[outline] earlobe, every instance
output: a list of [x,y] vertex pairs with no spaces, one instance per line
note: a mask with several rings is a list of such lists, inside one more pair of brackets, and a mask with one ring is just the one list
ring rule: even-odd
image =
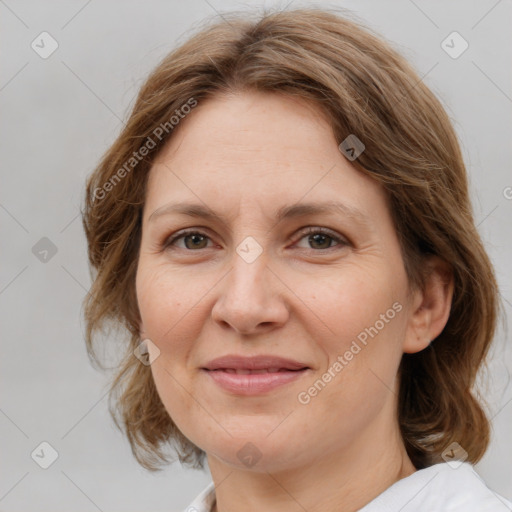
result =
[[453,274],[448,263],[436,256],[430,256],[426,263],[428,268],[423,289],[414,292],[414,299],[413,310],[402,350],[406,353],[416,353],[426,348],[443,330],[448,320],[450,314],[454,285]]

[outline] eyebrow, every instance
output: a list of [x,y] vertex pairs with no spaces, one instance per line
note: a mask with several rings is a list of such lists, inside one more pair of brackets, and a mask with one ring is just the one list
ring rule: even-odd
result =
[[[339,202],[330,201],[319,203],[303,203],[284,206],[278,209],[275,215],[277,222],[287,219],[302,217],[310,215],[327,214],[339,214],[353,219],[367,227],[371,226],[371,222],[368,216],[358,209]],[[211,209],[204,205],[193,203],[172,203],[163,206],[154,211],[148,219],[148,223],[162,216],[173,214],[180,214],[196,218],[202,218],[220,222],[225,225],[225,220]]]

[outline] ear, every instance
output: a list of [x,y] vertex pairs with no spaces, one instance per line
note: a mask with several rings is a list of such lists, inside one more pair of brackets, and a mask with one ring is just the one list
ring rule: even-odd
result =
[[145,339],[146,337],[145,332],[145,328],[143,323],[142,320],[139,323],[139,335],[141,339]]
[[426,348],[443,330],[448,320],[450,312],[454,285],[453,274],[449,264],[437,256],[430,256],[426,262],[427,270],[424,288],[413,291],[412,311],[402,350],[406,353],[416,353]]

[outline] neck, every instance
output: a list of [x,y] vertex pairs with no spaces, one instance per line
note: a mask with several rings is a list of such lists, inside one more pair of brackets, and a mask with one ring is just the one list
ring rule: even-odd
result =
[[368,503],[397,481],[410,475],[416,471],[406,452],[396,427],[395,433],[371,430],[363,434],[347,446],[331,450],[327,453],[318,454],[306,464],[289,468],[267,468],[258,472],[240,469],[229,466],[217,457],[208,456],[208,462],[216,490],[217,504],[214,512],[223,512],[232,510],[280,512],[294,510],[308,510],[308,512],[355,512]]

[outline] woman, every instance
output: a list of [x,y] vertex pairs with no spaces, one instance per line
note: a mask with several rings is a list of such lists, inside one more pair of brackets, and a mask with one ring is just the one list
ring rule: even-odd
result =
[[471,390],[493,338],[498,305],[496,280],[472,217],[465,167],[454,131],[441,105],[408,64],[383,41],[358,24],[324,11],[310,9],[273,13],[253,21],[233,16],[206,28],[164,59],[144,84],[125,128],[88,181],[84,222],[95,280],[86,303],[87,345],[93,358],[93,336],[108,322],[125,325],[132,338],[112,387],[112,415],[129,440],[136,459],[150,471],[170,460],[164,446],[172,444],[181,462],[202,468],[206,457],[214,481],[186,510],[225,512],[231,510],[306,511],[510,511],[512,504],[486,487],[470,466],[483,456],[489,441],[489,422]]

